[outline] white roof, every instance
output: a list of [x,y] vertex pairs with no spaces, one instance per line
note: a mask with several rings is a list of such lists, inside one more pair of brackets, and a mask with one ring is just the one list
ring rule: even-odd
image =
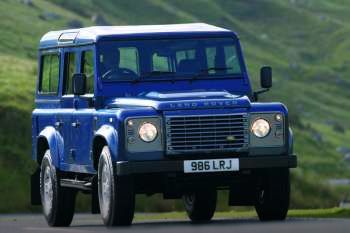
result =
[[146,25],[124,26],[102,26],[92,27],[86,28],[87,31],[97,35],[117,35],[125,34],[148,33],[159,33],[182,32],[204,32],[225,31],[229,31],[226,29],[207,24],[203,23],[192,23],[190,24],[180,24],[158,25]]
[[193,33],[210,33],[231,32],[230,30],[203,23],[192,23],[188,24],[179,24],[157,25],[148,25],[126,26],[96,26],[77,29],[73,29],[58,31],[53,31],[49,32],[43,36],[40,42],[40,48],[57,47],[58,45],[71,44],[74,42],[74,44],[88,43],[92,43],[96,42],[98,38],[102,37],[130,35],[155,34],[170,34]]

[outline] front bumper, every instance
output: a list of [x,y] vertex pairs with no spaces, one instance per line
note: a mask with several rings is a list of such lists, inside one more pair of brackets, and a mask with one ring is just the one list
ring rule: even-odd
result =
[[[162,160],[160,161],[123,161],[117,162],[116,167],[116,172],[118,176],[137,174],[163,173],[175,173],[184,171],[184,160]],[[295,168],[297,165],[297,155],[285,155],[281,156],[259,156],[239,157],[239,166],[240,170],[250,169],[273,168]]]

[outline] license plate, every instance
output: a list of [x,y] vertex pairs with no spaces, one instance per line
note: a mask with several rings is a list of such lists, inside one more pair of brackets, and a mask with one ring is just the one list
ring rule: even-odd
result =
[[214,172],[222,172],[235,171],[239,171],[239,159],[213,159],[209,160],[185,160],[184,163],[184,173],[195,173]]

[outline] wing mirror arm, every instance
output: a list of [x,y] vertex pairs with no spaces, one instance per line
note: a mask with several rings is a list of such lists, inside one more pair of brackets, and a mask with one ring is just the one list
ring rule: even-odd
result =
[[262,89],[257,91],[256,90],[253,94],[254,96],[254,100],[257,101],[258,101],[259,98],[258,98],[260,94],[262,94],[269,91],[271,89]]

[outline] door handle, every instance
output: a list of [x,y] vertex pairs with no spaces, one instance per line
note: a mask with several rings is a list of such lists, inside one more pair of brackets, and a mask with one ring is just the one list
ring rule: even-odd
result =
[[71,125],[73,126],[71,127],[78,128],[80,126],[80,122],[78,121],[74,122],[73,121]]

